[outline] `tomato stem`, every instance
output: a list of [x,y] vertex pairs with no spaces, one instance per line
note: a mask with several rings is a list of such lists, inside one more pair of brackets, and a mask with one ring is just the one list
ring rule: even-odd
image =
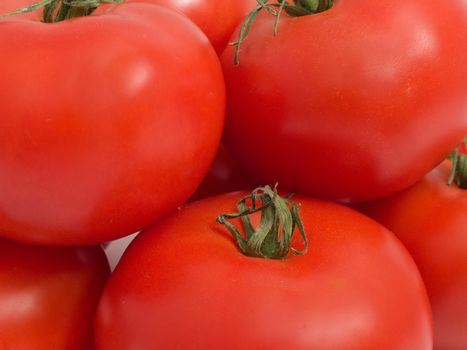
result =
[[87,16],[91,14],[99,5],[106,3],[119,3],[124,0],[41,0],[41,1],[19,9],[0,15],[0,19],[6,17],[18,14],[36,11],[37,10],[43,8],[42,22],[46,23],[54,23],[73,18]]
[[[256,188],[252,193],[242,198],[237,205],[238,213],[220,215],[217,219],[218,222],[226,226],[235,239],[242,253],[248,256],[275,259],[286,259],[291,251],[297,255],[305,254],[308,249],[308,242],[304,228],[298,210],[299,204],[290,200],[291,195],[282,198],[277,192],[277,184],[272,190],[270,186],[260,187]],[[305,245],[304,249],[300,251],[291,246],[291,239],[296,226],[297,227]],[[256,230],[251,223],[249,216],[256,212],[261,212],[260,224]],[[240,233],[235,226],[227,220],[240,218],[244,227],[245,233],[245,237]],[[250,208],[247,203],[251,203]]]
[[467,189],[467,135],[464,140],[464,144],[454,150],[449,156],[449,158],[452,162],[451,173],[448,181],[448,185],[455,183],[459,188],[463,189]]
[[257,6],[249,13],[246,16],[240,27],[237,39],[237,41],[228,44],[235,47],[235,54],[234,61],[235,65],[239,65],[239,56],[241,44],[247,37],[256,18],[260,12],[264,10],[274,16],[275,16],[275,21],[273,29],[273,36],[277,35],[278,22],[284,10],[289,16],[294,17],[304,16],[314,14],[325,11],[331,8],[334,0],[293,0],[294,4],[290,4],[287,0],[277,0],[277,2],[269,2],[269,0],[257,0]]

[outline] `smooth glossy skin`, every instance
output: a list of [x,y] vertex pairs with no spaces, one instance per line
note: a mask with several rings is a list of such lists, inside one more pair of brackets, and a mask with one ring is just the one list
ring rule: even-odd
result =
[[10,349],[39,350],[94,350],[93,320],[98,301],[107,279],[110,274],[109,266],[104,253],[100,247],[72,248],[54,248],[25,245],[0,238],[0,348],[6,350]]
[[449,176],[450,162],[445,162],[427,175],[424,179],[411,188],[387,199],[368,204],[360,209],[388,227],[400,238],[412,255],[420,270],[426,285],[433,309],[434,333],[434,349],[451,350],[467,349],[467,190],[460,189],[454,185],[450,186],[446,185]]
[[146,2],[165,6],[183,13],[199,26],[209,39],[216,50],[220,55],[228,43],[230,36],[237,26],[244,18],[257,4],[257,0],[162,0],[129,0],[129,2]]
[[256,175],[260,183],[279,183],[282,188],[342,201],[363,201],[387,196],[410,186],[441,162],[467,130],[467,51],[464,46],[467,35],[467,2],[458,0],[438,1],[416,0],[397,1],[389,0],[336,0],[330,10],[314,15],[297,18],[281,17],[276,38],[272,34],[274,17],[268,14],[260,15],[242,46],[238,66],[234,66],[234,47],[227,48],[222,55],[228,98],[228,111],[225,134],[225,144],[228,150]]
[[94,16],[53,24],[46,24],[33,21],[0,21],[0,77],[0,103],[2,110],[0,131],[0,235],[21,241],[43,244],[90,244],[111,240],[137,231],[155,221],[188,199],[202,180],[217,150],[223,125],[225,106],[224,82],[217,56],[203,33],[184,16],[163,7],[146,4],[124,4],[97,10]]
[[337,204],[298,197],[294,199],[301,204],[300,210],[310,241],[310,252],[303,256],[294,256],[282,261],[246,257],[240,253],[227,230],[214,221],[219,213],[233,212],[240,195],[231,194],[213,197],[187,205],[159,224],[137,236],[127,250],[109,281],[99,305],[96,321],[96,345],[98,350],[159,349],[224,349],[228,350],[261,349],[320,349],[432,350],[431,313],[422,280],[409,254],[392,234],[380,225],[357,212]]

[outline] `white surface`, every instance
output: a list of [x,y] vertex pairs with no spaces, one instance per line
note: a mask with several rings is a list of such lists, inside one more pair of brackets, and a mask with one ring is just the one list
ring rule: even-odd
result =
[[135,233],[128,236],[112,241],[105,247],[105,251],[112,271],[114,270],[124,252],[128,246],[138,233]]

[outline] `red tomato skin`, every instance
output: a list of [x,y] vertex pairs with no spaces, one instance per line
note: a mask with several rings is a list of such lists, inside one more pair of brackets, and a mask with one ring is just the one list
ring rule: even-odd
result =
[[218,54],[222,53],[228,43],[230,36],[237,26],[244,18],[257,4],[257,0],[224,0],[220,1],[210,0],[129,0],[129,2],[145,2],[165,6],[180,12],[190,18],[208,37]]
[[240,253],[228,232],[213,220],[219,213],[235,211],[233,204],[241,198],[239,193],[216,196],[189,204],[159,224],[137,236],[125,253],[106,287],[99,305],[96,320],[96,345],[98,350],[141,349],[291,349],[336,349],[427,350],[432,348],[431,314],[423,284],[413,261],[401,244],[382,226],[352,210],[333,203],[297,197],[305,227],[309,232],[310,252],[303,256],[291,256],[288,260],[280,261],[246,257]]
[[94,350],[93,319],[100,296],[110,272],[108,262],[102,249],[98,246],[77,248],[67,247],[43,247],[26,245],[0,238],[0,349],[64,350]]
[[[0,15],[6,14],[13,11],[29,6],[34,3],[29,0],[2,0],[0,3]],[[41,16],[40,11],[34,11],[32,12],[27,12],[10,16],[4,17],[0,21],[7,21],[9,20],[16,21],[20,19],[24,19],[26,20],[33,19],[40,20]]]
[[198,188],[190,199],[190,201],[197,200],[224,193],[248,189],[257,187],[250,180],[249,182],[248,172],[241,168],[240,166],[226,150],[224,146],[221,144],[207,174]]
[[238,66],[234,66],[234,47],[227,48],[221,57],[226,81],[228,106],[224,141],[227,149],[263,183],[279,182],[282,188],[345,202],[370,200],[387,196],[412,185],[443,160],[467,130],[467,52],[464,47],[467,34],[467,2],[455,0],[445,2],[421,0],[393,1],[336,0],[332,9],[315,15],[293,18],[283,15],[279,21],[277,37],[272,36],[274,17],[265,13],[259,16],[241,47]]
[[393,231],[404,244],[412,255],[421,273],[427,288],[433,311],[434,333],[434,349],[467,349],[467,190],[460,189],[454,185],[448,186],[447,182],[449,177],[450,162],[446,161],[431,172],[423,179],[413,187],[391,197],[361,206],[361,210]]
[[225,109],[225,91],[222,73],[217,56],[206,38],[198,28],[183,16],[163,7],[145,4],[124,4],[96,10],[96,15],[53,24],[46,24],[32,21],[0,22],[1,66],[0,103],[2,107],[0,126],[0,235],[21,241],[41,244],[80,245],[108,241],[137,231],[153,222],[187,200],[202,180],[214,157],[220,140]]

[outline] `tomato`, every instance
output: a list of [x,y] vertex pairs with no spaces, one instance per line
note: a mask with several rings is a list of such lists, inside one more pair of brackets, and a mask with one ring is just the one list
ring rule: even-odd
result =
[[123,4],[99,9],[91,16],[50,24],[33,21],[0,21],[0,77],[0,104],[3,110],[0,125],[0,235],[17,240],[42,244],[91,244],[110,240],[138,231],[180,205],[192,194],[205,175],[219,145],[225,109],[225,90],[221,68],[216,54],[202,32],[184,16],[163,7],[145,4]]
[[235,28],[243,19],[247,13],[257,5],[257,0],[224,0],[220,1],[210,0],[129,0],[129,2],[144,2],[162,5],[173,9],[179,11],[184,14],[200,27],[207,36],[216,50],[219,54],[223,51],[231,35]]
[[275,38],[273,32],[275,17],[264,11],[256,18],[249,34],[240,47],[239,64],[234,64],[235,47],[228,47],[222,55],[227,91],[228,109],[224,139],[227,150],[255,175],[257,183],[279,183],[282,188],[341,201],[363,201],[387,196],[410,186],[441,162],[467,130],[467,51],[464,46],[467,35],[467,2],[456,0],[442,1],[410,0],[399,2],[388,0],[336,0],[330,9],[313,15],[294,17],[282,13]]
[[467,349],[467,190],[461,189],[454,185],[447,186],[451,164],[446,161],[430,173],[416,185],[394,196],[362,206],[361,210],[385,225],[397,235],[409,250],[418,266],[425,282],[433,310],[434,326],[434,341],[435,349]]
[[[188,204],[151,228],[140,233],[130,245],[107,284],[99,305],[96,318],[96,346],[98,350],[113,349],[287,349],[408,349],[427,350],[432,348],[431,315],[425,289],[418,271],[409,254],[390,232],[380,225],[355,211],[337,204],[298,196],[292,200],[301,203],[300,210],[305,230],[309,231],[309,252],[301,256],[292,255],[284,260],[254,258],[242,255],[229,232],[213,219],[222,212],[233,212],[242,193],[220,195]],[[300,242],[296,240],[293,245],[299,247]]]
[[73,248],[29,246],[0,238],[0,349],[71,350],[80,350],[93,349],[94,338],[92,325],[98,301],[110,272],[104,253],[100,247]]
[[244,190],[252,187],[248,177],[248,172],[237,164],[231,155],[226,151],[224,146],[222,144],[218,150],[215,158],[206,176],[201,184],[193,195],[189,200],[196,200],[208,197],[213,195],[235,191]]
[[[0,16],[11,12],[31,5],[35,1],[27,0],[2,0],[0,3]],[[21,18],[28,19],[35,19],[40,20],[40,13],[41,12],[37,11],[30,12],[20,13],[10,17],[6,17],[0,20],[2,21],[9,20],[17,20]]]

